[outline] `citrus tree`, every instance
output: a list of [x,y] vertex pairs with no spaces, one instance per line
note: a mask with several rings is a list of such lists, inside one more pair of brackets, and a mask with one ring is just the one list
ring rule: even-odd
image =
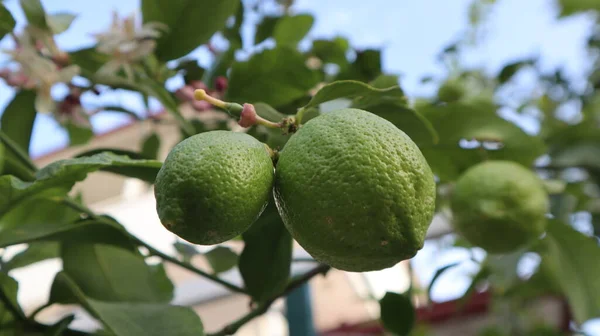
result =
[[[597,20],[587,39],[591,65],[585,84],[574,86],[560,69],[544,70],[534,58],[508,63],[497,73],[465,66],[461,57],[477,38],[477,30],[494,0],[473,1],[470,8],[472,33],[444,49],[439,56],[448,71],[422,80],[437,86],[436,94],[428,97],[406,97],[397,76],[383,71],[380,49],[357,50],[347,38],[311,39],[306,47],[299,47],[315,21],[309,13],[295,13],[292,1],[263,2],[142,0],[142,22],[116,16],[107,32],[96,34],[97,45],[79,50],[62,50],[53,37],[68,29],[75,16],[68,13],[46,13],[39,0],[20,0],[28,24],[18,32],[12,15],[0,2],[0,38],[14,39],[15,47],[7,52],[12,62],[0,75],[16,92],[2,114],[0,133],[0,248],[26,243],[28,248],[13,256],[0,258],[0,335],[83,335],[88,333],[70,328],[72,314],[49,326],[35,319],[38,312],[54,304],[78,304],[105,326],[98,334],[125,335],[204,335],[202,320],[189,308],[170,304],[174,288],[162,265],[146,262],[151,256],[179,266],[235,292],[248,295],[253,310],[210,335],[232,335],[246,323],[266,312],[274,301],[332,268],[352,272],[378,271],[414,257],[422,247],[433,216],[440,216],[452,223],[460,237],[454,244],[465,249],[482,248],[488,253],[465,296],[466,300],[482,283],[490,286],[495,302],[508,304],[515,317],[532,297],[547,293],[562,295],[569,303],[574,330],[590,319],[600,317],[600,246],[600,28],[597,2],[560,0],[561,16],[585,12]],[[161,138],[151,133],[136,152],[115,148],[99,149],[39,167],[29,157],[30,138],[37,113],[51,114],[68,132],[71,145],[85,144],[93,137],[88,116],[107,111],[124,113],[135,119],[174,120],[182,137],[162,163],[156,155]],[[158,215],[164,227],[183,239],[177,256],[168,256],[126,230],[115,218],[91,210],[71,189],[97,170],[139,179],[154,185]],[[17,302],[18,285],[9,272],[49,258],[62,258],[62,270],[54,278],[48,302],[27,316]],[[240,258],[211,258],[214,270],[238,267],[245,284],[240,287],[190,264],[188,252],[193,245],[217,245],[233,239],[244,241]],[[84,110],[80,98],[83,93],[102,95],[117,89],[160,102],[167,114],[143,117],[121,106],[106,106],[93,111]],[[398,335],[416,333],[412,286],[406,293],[387,293],[380,301],[382,326]],[[560,333],[526,318],[485,333],[503,334]],[[294,240],[317,260],[315,268],[298,276],[290,275]],[[519,260],[532,251],[542,258],[539,266],[531,277],[519,277],[516,271]],[[531,120],[540,130],[528,133],[498,112],[507,109]],[[204,44],[215,56],[211,66],[204,68],[187,55]],[[180,113],[183,103],[199,112],[210,110],[219,115],[217,123]],[[243,38],[241,27],[249,14],[261,16],[253,36]],[[535,77],[536,90],[521,89],[517,76],[524,71]],[[58,102],[49,89],[60,83],[68,85],[68,94]],[[445,272],[460,263],[440,267],[429,285],[429,291]],[[177,76],[185,83],[175,91],[166,89],[166,82]],[[228,42],[220,50],[209,44],[215,33]],[[561,113],[566,107],[574,112],[567,118]],[[263,6],[274,9],[264,15]],[[592,229],[582,232],[581,223]]]

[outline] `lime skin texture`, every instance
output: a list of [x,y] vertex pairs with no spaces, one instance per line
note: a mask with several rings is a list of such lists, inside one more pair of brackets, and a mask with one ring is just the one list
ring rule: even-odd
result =
[[178,143],[168,155],[156,178],[155,191],[157,213],[164,227],[178,236],[194,244],[205,245],[218,244],[233,238],[244,232],[256,221],[267,205],[271,194],[274,177],[273,162],[265,145],[253,137],[244,133],[218,130],[197,134]]
[[345,109],[326,113],[307,122],[290,139],[280,153],[277,164],[274,193],[277,207],[285,225],[295,240],[317,260],[338,269],[353,272],[373,271],[390,267],[403,260],[413,257],[423,246],[426,233],[432,219],[435,207],[436,189],[434,178],[430,168],[416,144],[402,131],[386,120],[367,111],[356,109]]

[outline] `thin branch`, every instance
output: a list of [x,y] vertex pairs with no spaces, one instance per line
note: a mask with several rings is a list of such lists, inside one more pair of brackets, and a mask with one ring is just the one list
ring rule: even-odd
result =
[[248,294],[246,290],[240,287],[230,283],[216,276],[201,270],[197,268],[189,263],[180,260],[174,257],[168,255],[158,250],[144,242],[139,239],[139,238],[132,236],[139,244],[147,248],[151,255],[157,256],[166,261],[170,262],[188,270],[222,285],[230,290],[235,292],[244,294]]
[[0,129],[0,140],[25,164],[28,168],[34,172],[38,170],[36,166],[25,152],[11,139]]
[[[190,271],[215,282],[218,283],[232,291],[239,293],[247,294],[246,290],[240,287],[230,283],[216,276],[201,270],[189,263],[180,260],[174,257],[168,255],[162,252],[128,232],[125,232],[138,244],[148,249],[149,253],[152,255],[157,256],[166,261],[170,262]],[[108,222],[109,220],[98,215],[88,208],[76,202],[69,198],[64,198],[63,202],[67,205],[78,211],[83,212],[91,218],[101,221]]]
[[265,313],[273,303],[276,300],[281,297],[286,296],[291,292],[304,284],[317,275],[321,274],[325,274],[329,271],[331,267],[325,264],[321,264],[310,271],[296,278],[291,280],[287,287],[279,294],[272,298],[260,304],[254,309],[247,314],[241,317],[241,318],[226,326],[221,330],[215,333],[208,334],[205,336],[222,336],[233,335],[245,324],[257,317]]

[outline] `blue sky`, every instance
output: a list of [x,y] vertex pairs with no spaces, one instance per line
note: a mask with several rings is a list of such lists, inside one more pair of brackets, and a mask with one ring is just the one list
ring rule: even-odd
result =
[[[299,12],[306,11],[316,15],[316,23],[310,33],[311,37],[330,37],[338,35],[348,37],[355,47],[383,47],[383,63],[387,72],[400,74],[402,86],[410,97],[430,92],[432,88],[419,84],[420,77],[428,74],[443,76],[443,69],[436,61],[436,56],[442,48],[460,36],[467,26],[467,10],[470,0],[421,0],[417,1],[401,0],[392,1],[388,0],[297,0],[295,8]],[[499,0],[487,24],[487,39],[480,47],[469,52],[466,58],[469,65],[484,67],[491,72],[496,72],[506,62],[528,56],[540,55],[543,66],[549,69],[559,66],[564,67],[572,78],[580,78],[586,68],[584,46],[586,33],[591,23],[584,15],[557,21],[555,0]],[[51,13],[66,11],[79,15],[70,29],[57,37],[58,44],[67,51],[93,44],[91,33],[102,31],[109,25],[113,8],[123,16],[138,11],[140,1],[128,0],[79,1],[68,0],[41,0],[47,11]],[[49,116],[39,115],[36,121],[31,148],[32,155],[37,156],[62,147],[67,143],[67,136]],[[433,275],[435,269],[463,256],[459,254],[439,258],[434,247],[426,247],[416,260],[417,270],[426,283]],[[448,273],[448,285],[435,292],[439,300],[454,298],[463,291],[468,281],[464,270]],[[92,121],[96,132],[104,132],[128,120],[119,114],[102,114],[94,117]],[[141,101],[136,97],[116,93],[100,98],[107,104],[120,104],[135,110],[142,109]],[[14,91],[0,82],[0,111],[11,100]],[[3,1],[22,27],[24,18],[16,0]],[[208,65],[212,59],[205,49],[201,48],[193,52],[203,65]],[[93,107],[101,101],[92,95],[83,97],[85,106]],[[9,49],[12,45],[10,39],[6,38],[0,42],[0,47]],[[245,27],[243,34],[253,34],[251,30]],[[59,94],[63,88],[57,87],[54,93]],[[525,128],[529,127],[526,121],[520,124]],[[0,64],[7,59],[0,56]]]

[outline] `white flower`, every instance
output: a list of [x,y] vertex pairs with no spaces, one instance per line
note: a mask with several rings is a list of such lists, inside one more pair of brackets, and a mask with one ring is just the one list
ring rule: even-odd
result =
[[73,77],[79,74],[80,70],[76,64],[61,68],[51,60],[45,57],[41,56],[31,39],[28,33],[25,32],[17,38],[18,47],[14,50],[8,51],[14,61],[20,64],[22,74],[28,78],[28,82],[32,83],[37,92],[35,105],[38,112],[43,113],[49,113],[54,111],[55,107],[55,103],[50,94],[53,85],[59,83],[69,83]]
[[120,21],[117,12],[114,12],[111,26],[108,31],[94,35],[98,42],[96,49],[102,53],[110,55],[112,59],[99,69],[99,74],[104,75],[111,75],[123,68],[127,75],[131,79],[133,75],[130,65],[152,54],[156,46],[156,40],[161,34],[161,30],[166,30],[167,27],[161,23],[146,23],[136,30],[134,14]]

